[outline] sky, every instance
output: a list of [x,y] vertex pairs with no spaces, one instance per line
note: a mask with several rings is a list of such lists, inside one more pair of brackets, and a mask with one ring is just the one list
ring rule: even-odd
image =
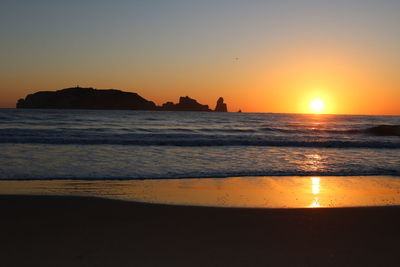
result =
[[180,96],[189,96],[214,108],[217,97],[224,97],[230,111],[259,112],[310,113],[310,102],[317,97],[325,103],[323,113],[346,114],[400,114],[400,1],[396,0],[318,0],[203,0],[199,1],[183,0],[121,0],[109,1],[71,0],[67,1],[51,0],[0,0],[0,107],[14,107],[17,100],[37,91],[61,89],[78,85],[82,87],[112,88],[139,93],[142,97],[160,104],[169,101],[177,102]]

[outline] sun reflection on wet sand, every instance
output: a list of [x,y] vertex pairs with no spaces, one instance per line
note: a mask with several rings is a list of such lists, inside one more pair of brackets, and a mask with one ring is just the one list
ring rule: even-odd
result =
[[312,183],[312,192],[314,195],[318,195],[320,192],[320,179],[322,178],[316,177],[311,177],[310,179]]
[[152,180],[108,181],[74,181],[70,180],[56,181],[0,181],[0,194],[60,195],[93,196],[143,202],[185,205],[225,207],[253,207],[276,208],[299,208],[373,206],[400,205],[400,177],[390,177],[375,177],[260,177],[200,179]]
[[311,177],[310,180],[311,180],[312,188],[312,193],[314,196],[313,200],[310,206],[308,207],[314,207],[312,208],[321,207],[320,202],[319,204],[319,199],[318,195],[320,192],[320,182],[321,178],[319,177]]

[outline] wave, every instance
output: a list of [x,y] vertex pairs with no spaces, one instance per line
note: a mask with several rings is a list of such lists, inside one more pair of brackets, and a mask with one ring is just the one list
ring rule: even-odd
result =
[[260,128],[261,131],[268,132],[276,132],[298,134],[302,133],[305,134],[321,133],[334,134],[362,134],[378,136],[400,136],[400,125],[381,125],[360,129],[347,129],[343,130],[331,129],[321,129],[304,125],[302,126],[298,126],[290,128],[282,128],[266,127]]
[[[364,134],[378,136],[400,136],[400,125],[377,125],[379,126],[374,126],[362,129],[358,129],[340,130],[321,130],[323,131],[334,134]],[[318,131],[320,130],[316,130],[314,131]]]
[[[400,149],[400,139],[392,138],[400,135],[400,125],[380,125],[356,129],[347,129],[343,130],[306,128],[289,129],[265,126],[253,129],[249,127],[244,128],[213,128],[157,127],[153,128],[139,127],[132,128],[122,127],[95,126],[89,127],[69,128],[64,126],[55,128],[6,128],[0,129],[0,143],[31,144],[90,145],[121,145],[144,146],[256,146],[334,148],[383,148]],[[339,136],[344,134],[348,136]]]
[[268,140],[245,138],[220,137],[215,139],[201,138],[180,138],[177,136],[168,139],[164,138],[150,137],[148,136],[144,138],[127,138],[123,139],[111,138],[81,138],[77,137],[73,138],[59,138],[55,137],[51,138],[35,138],[31,137],[23,138],[4,138],[0,139],[0,143],[27,144],[71,145],[120,145],[143,146],[176,146],[189,147],[202,146],[206,147],[215,146],[250,146],[293,147],[329,148],[363,148],[386,149],[400,149],[400,143],[387,141],[356,141],[316,140],[293,141],[285,140]]
[[95,177],[81,176],[48,176],[50,177],[42,176],[34,177],[30,176],[24,177],[0,178],[0,180],[6,181],[7,180],[89,180],[156,180],[179,179],[196,179],[219,178],[242,177],[280,177],[293,176],[298,177],[321,176],[329,177],[330,176],[342,177],[351,176],[387,176],[400,177],[400,170],[386,169],[380,169],[374,170],[355,170],[323,171],[275,171],[271,170],[267,171],[242,171],[210,172],[200,172],[184,174],[162,174],[134,176],[117,176],[101,177],[93,176]]
[[400,136],[400,125],[378,125],[380,126],[376,126],[365,129],[364,132],[379,136]]

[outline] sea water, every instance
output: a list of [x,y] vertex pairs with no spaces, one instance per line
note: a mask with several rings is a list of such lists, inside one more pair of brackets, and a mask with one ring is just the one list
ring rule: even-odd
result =
[[341,176],[400,175],[400,116],[307,115],[296,114],[232,113],[197,112],[118,111],[100,110],[45,110],[23,109],[0,109],[0,180],[36,180],[59,179],[86,180],[200,178],[272,176]]

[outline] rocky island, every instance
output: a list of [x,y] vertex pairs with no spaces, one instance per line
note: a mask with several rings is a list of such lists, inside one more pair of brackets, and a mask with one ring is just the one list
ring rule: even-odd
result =
[[[75,87],[73,88],[68,88],[56,91],[42,91],[30,94],[24,99],[19,99],[15,107],[20,108],[47,109],[100,109],[123,110],[147,110],[170,111],[212,111],[208,105],[204,105],[189,97],[180,97],[178,104],[171,102],[164,103],[162,106],[158,106],[153,102],[145,99],[136,93],[128,92],[112,89],[99,89]],[[219,97],[216,107],[214,111],[221,112],[227,112],[227,105],[223,102],[223,98]]]

